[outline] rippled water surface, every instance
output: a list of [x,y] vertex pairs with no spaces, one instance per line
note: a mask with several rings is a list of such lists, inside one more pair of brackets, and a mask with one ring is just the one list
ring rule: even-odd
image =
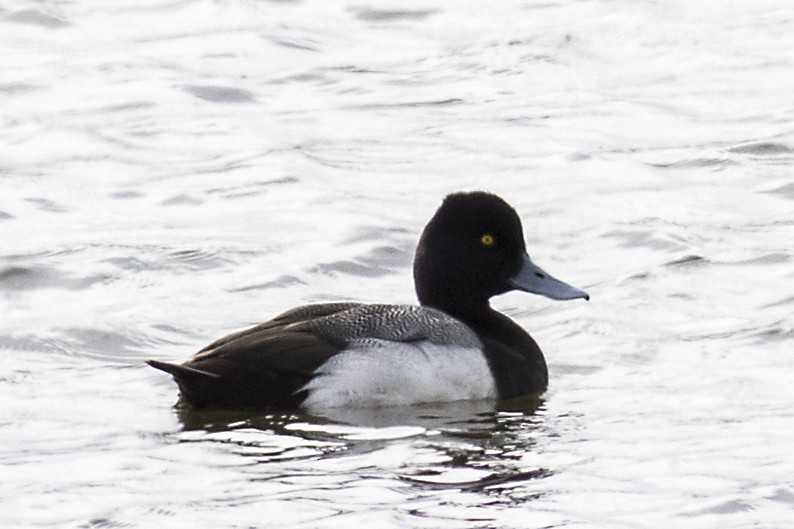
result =
[[[57,1],[9,0],[0,7],[0,482],[0,527],[119,527],[702,528],[794,527],[794,264],[794,6],[787,0],[475,2]],[[555,275],[590,291],[592,301],[560,303],[524,294],[504,295],[493,302],[533,334],[550,362],[551,385],[541,401],[459,404],[370,411],[339,410],[326,417],[176,413],[172,380],[142,363],[147,357],[179,362],[211,340],[303,303],[332,300],[413,303],[410,265],[418,233],[447,192],[477,188],[498,192],[519,209],[532,257]]]

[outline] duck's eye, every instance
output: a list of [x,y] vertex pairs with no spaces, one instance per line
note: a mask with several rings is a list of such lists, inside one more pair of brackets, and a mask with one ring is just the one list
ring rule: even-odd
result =
[[480,241],[483,246],[490,247],[494,245],[495,241],[495,239],[493,235],[486,233],[487,234],[483,234],[480,238]]

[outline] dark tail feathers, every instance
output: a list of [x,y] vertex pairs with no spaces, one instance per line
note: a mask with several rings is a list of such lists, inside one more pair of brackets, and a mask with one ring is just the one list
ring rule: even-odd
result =
[[145,362],[156,369],[166,372],[173,376],[177,382],[184,382],[189,383],[195,381],[220,378],[218,375],[205,371],[182,365],[174,364],[150,359]]

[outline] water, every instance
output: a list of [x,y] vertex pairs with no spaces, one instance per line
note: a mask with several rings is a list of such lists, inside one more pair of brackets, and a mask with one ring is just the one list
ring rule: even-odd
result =
[[[317,527],[506,528],[549,527],[703,528],[794,527],[793,317],[794,10],[788,1],[589,1],[469,3],[221,2],[65,2],[18,0],[0,7],[0,185],[0,506],[0,527]],[[176,414],[172,381],[142,363],[151,357],[178,362],[211,340],[302,303],[333,300],[413,303],[410,264],[417,235],[446,192],[479,188],[496,191],[518,208],[533,259],[552,273],[591,292],[591,302],[557,303],[524,294],[508,294],[493,302],[531,332],[547,354],[552,384],[541,402],[471,403],[369,412],[342,410],[330,417]]]

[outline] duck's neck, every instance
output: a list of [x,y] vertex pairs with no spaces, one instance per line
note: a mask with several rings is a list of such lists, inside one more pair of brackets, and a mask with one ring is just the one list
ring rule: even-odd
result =
[[472,302],[457,302],[453,304],[437,303],[429,300],[424,302],[420,300],[421,304],[435,308],[465,323],[480,336],[484,336],[498,340],[510,340],[518,342],[514,344],[518,349],[537,348],[536,344],[525,330],[508,317],[492,308],[487,300]]

